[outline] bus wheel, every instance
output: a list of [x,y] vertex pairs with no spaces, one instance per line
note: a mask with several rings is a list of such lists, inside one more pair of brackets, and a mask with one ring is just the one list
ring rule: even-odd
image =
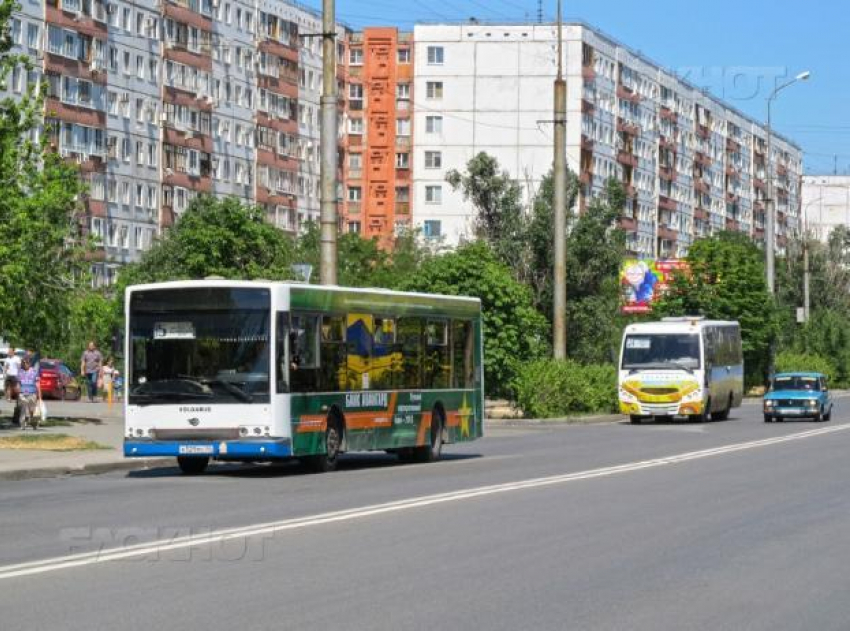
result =
[[421,447],[414,448],[413,453],[413,459],[417,462],[433,462],[440,459],[443,441],[442,438],[442,432],[444,423],[442,413],[438,407],[432,412],[429,444]]
[[178,456],[177,459],[178,465],[181,471],[185,475],[198,475],[203,473],[206,469],[209,463],[209,457],[187,456]]
[[637,415],[630,415],[629,419],[631,424],[640,424],[642,419],[642,417]]
[[325,442],[325,453],[318,455],[305,458],[305,463],[312,472],[321,473],[333,471],[337,468],[338,460],[341,451],[343,431],[343,424],[340,418],[335,415],[328,416],[327,427],[324,438]]
[[712,420],[717,421],[723,421],[728,419],[729,417],[732,405],[732,396],[730,393],[729,399],[726,406],[724,410],[712,414]]

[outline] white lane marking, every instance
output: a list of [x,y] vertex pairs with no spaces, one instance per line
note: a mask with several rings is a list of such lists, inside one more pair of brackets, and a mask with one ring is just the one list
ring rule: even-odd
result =
[[159,541],[4,566],[0,567],[0,580],[48,572],[206,545],[222,543],[233,539],[274,534],[330,523],[346,521],[507,492],[544,487],[671,465],[826,435],[850,429],[850,424],[841,424],[787,435],[690,452],[642,461],[566,474],[535,478],[413,498],[380,504],[248,526],[226,529],[211,533],[178,537],[165,541]]

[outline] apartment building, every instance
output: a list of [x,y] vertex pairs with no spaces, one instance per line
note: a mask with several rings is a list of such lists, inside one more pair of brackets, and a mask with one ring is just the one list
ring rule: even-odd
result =
[[411,114],[413,93],[413,49],[411,33],[400,33],[394,28],[367,28],[361,33],[352,34],[348,42],[348,84],[345,189],[343,224],[347,231],[359,233],[366,238],[378,238],[383,245],[390,246],[393,234],[410,224],[411,214],[410,192],[412,167],[411,152],[413,143]]
[[[235,196],[266,208],[268,219],[283,230],[295,233],[304,221],[319,219],[319,102],[321,90],[321,16],[308,8],[278,0],[23,0],[11,23],[15,52],[28,53],[37,69],[28,75],[18,68],[0,96],[23,94],[28,83],[47,82],[47,96],[44,115],[55,151],[78,164],[89,189],[85,199],[85,229],[99,238],[102,246],[92,270],[97,286],[113,283],[118,266],[138,259],[162,230],[173,224],[193,197],[201,193]],[[341,26],[337,31],[341,94],[345,94],[345,41],[349,32]],[[344,100],[340,98],[340,116],[343,120]]]
[[[694,239],[724,229],[739,230],[763,241],[767,164],[765,127],[586,24],[572,23],[564,27],[564,63],[567,85],[567,162],[580,179],[579,212],[602,191],[608,178],[618,178],[626,188],[629,204],[618,222],[628,235],[628,248],[634,255],[648,257],[683,257]],[[553,130],[552,125],[553,80],[557,69],[557,29],[552,25],[500,25],[471,23],[463,25],[417,25],[413,31],[417,49],[414,72],[417,99],[414,118],[413,184],[414,222],[426,236],[455,244],[470,234],[473,208],[444,181],[448,169],[460,169],[481,150],[495,156],[503,167],[520,182],[529,200],[552,165]],[[774,133],[770,159],[776,187],[777,249],[782,250],[789,233],[799,229],[802,155],[798,146]]]
[[826,242],[831,232],[838,226],[844,226],[850,229],[850,176],[844,175],[812,175],[802,177],[802,222],[804,230],[819,240]]

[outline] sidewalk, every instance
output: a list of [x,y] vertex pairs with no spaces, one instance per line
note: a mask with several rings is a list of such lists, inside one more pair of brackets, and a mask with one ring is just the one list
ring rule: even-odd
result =
[[31,429],[23,431],[10,425],[13,404],[0,399],[0,437],[42,434],[64,434],[96,442],[110,448],[99,450],[60,452],[40,450],[20,450],[0,449],[0,480],[11,480],[38,477],[95,473],[120,469],[138,469],[161,463],[173,464],[173,459],[125,459],[123,455],[123,419],[122,404],[118,401],[111,406],[102,403],[46,401],[49,419],[58,423],[63,419],[85,419],[85,422],[72,422],[69,426],[58,425],[42,428],[35,432]]

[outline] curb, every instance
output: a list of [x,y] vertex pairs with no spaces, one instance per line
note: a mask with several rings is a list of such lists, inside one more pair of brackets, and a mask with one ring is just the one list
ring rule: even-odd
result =
[[75,467],[62,466],[0,471],[0,480],[18,481],[28,479],[86,475],[95,475],[109,472],[126,470],[147,469],[166,464],[173,465],[174,461],[170,458],[155,458],[151,459],[144,459],[124,460],[101,463],[96,463]]
[[597,424],[610,423],[622,421],[625,417],[620,414],[607,414],[603,415],[593,415],[544,419],[484,419],[485,427],[521,427],[538,429],[545,428],[552,426],[569,425]]

